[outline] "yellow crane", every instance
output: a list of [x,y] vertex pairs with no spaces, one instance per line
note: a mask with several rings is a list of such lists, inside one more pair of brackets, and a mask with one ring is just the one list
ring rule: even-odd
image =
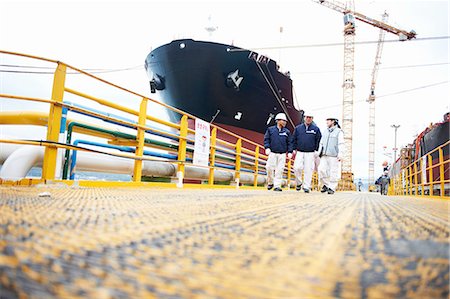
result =
[[354,0],[349,0],[344,3],[338,1],[318,0],[311,0],[343,14],[344,16],[344,57],[343,80],[343,107],[342,128],[344,131],[345,146],[346,150],[342,167],[343,178],[352,179],[352,140],[353,118],[353,106],[354,72],[354,49],[355,27],[355,19],[399,36],[399,40],[403,41],[415,38],[416,34],[414,31],[407,31],[396,28],[381,21],[376,20],[354,11]]
[[[368,181],[369,187],[374,184],[374,175],[375,153],[375,88],[376,82],[379,66],[381,63],[381,54],[382,52],[385,33],[387,31],[380,29],[378,42],[374,65],[372,72],[372,77],[369,96],[367,100],[369,104],[369,157],[368,161],[369,165]],[[382,17],[382,22],[385,23],[387,22],[389,16],[385,11]]]

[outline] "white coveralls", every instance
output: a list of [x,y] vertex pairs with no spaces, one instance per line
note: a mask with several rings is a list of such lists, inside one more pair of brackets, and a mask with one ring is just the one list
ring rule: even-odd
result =
[[318,170],[319,174],[319,179],[321,184],[335,191],[337,187],[339,181],[341,177],[341,162],[337,160],[343,158],[344,152],[344,138],[342,130],[335,126],[326,130],[322,136],[319,148],[319,152],[322,152],[322,156],[320,162]]
[[[297,151],[295,159],[293,168],[294,168],[295,177],[296,181],[296,185],[299,185],[303,183],[303,187],[307,189],[311,189],[311,183],[312,177],[315,167],[315,152],[303,152]],[[304,174],[303,182],[301,180],[302,174],[303,170]]]
[[320,161],[319,168],[319,179],[321,184],[326,186],[334,191],[336,190],[339,181],[341,177],[341,163],[337,157],[326,156],[322,156]]
[[274,188],[281,188],[282,178],[283,173],[286,161],[286,155],[285,153],[279,154],[281,153],[275,153],[271,152],[268,157],[268,159],[266,163],[267,179],[268,185],[274,185]]

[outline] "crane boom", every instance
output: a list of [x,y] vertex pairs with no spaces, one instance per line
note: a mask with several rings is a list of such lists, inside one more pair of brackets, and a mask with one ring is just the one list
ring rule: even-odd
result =
[[416,37],[416,32],[412,31],[408,31],[397,28],[387,24],[385,21],[379,21],[377,20],[355,11],[347,4],[342,3],[338,1],[334,1],[330,0],[331,1],[321,0],[312,0],[312,1],[339,12],[343,14],[351,14],[358,20],[391,33],[399,36],[401,40],[407,40],[412,39]]
[[[345,4],[338,1],[330,0],[311,0],[343,14],[344,14],[344,49],[343,92],[343,110],[342,125],[344,132],[344,141],[346,149],[344,159],[342,166],[342,177],[345,179],[352,179],[352,139],[353,117],[353,96],[354,82],[353,78],[354,74],[354,49],[355,27],[355,19],[356,19],[373,26],[379,28],[384,32],[386,31],[397,35],[401,41],[412,39],[416,37],[415,31],[405,31],[386,24],[386,21],[379,21],[368,17],[360,13],[354,11],[354,0],[347,0]],[[374,71],[376,75],[377,70]],[[374,125],[374,117],[373,122]]]

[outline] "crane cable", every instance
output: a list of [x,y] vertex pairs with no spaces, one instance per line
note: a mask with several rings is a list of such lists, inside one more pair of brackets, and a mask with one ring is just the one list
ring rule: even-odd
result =
[[[377,99],[390,96],[409,92],[413,91],[427,88],[431,87],[448,83],[450,80],[445,80],[447,81],[443,81],[426,85],[400,91],[382,95],[380,96],[376,96],[376,100]],[[342,104],[337,104],[335,105],[330,105],[311,109],[315,111],[323,110],[336,107],[342,106]],[[366,102],[366,99],[362,100],[354,101],[355,103],[359,103]]]
[[[345,43],[339,42],[337,43],[314,44],[298,45],[275,46],[267,47],[258,47],[245,49],[241,48],[230,49],[229,53],[230,52],[241,52],[245,51],[264,50],[284,49],[307,48],[323,47],[338,46],[343,46]],[[416,41],[438,40],[443,39],[450,39],[450,36],[438,36],[434,37],[415,38],[407,41],[409,42]],[[374,41],[366,41],[354,42],[355,45],[366,44],[374,44],[378,43],[378,40]],[[400,40],[385,40],[384,43],[388,43],[405,42]]]

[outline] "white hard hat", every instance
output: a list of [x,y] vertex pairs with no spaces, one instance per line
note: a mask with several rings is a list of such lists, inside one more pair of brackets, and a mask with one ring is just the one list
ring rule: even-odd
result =
[[305,114],[303,114],[305,117],[310,116],[308,117],[313,117],[314,115],[314,114],[312,110],[305,110],[308,111],[303,113]]
[[286,115],[283,113],[278,113],[275,118],[275,120],[282,120],[287,121]]
[[325,120],[335,120],[337,123],[338,119],[336,116],[332,116],[330,117],[329,117]]

